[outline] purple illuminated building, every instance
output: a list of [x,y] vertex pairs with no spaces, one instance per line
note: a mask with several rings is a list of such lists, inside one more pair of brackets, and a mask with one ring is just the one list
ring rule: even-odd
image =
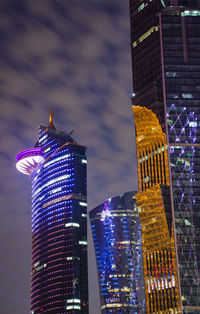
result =
[[30,176],[32,183],[32,262],[31,285],[31,314],[42,313],[88,313],[88,289],[87,266],[87,213],[86,162],[85,147],[77,144],[70,135],[56,130],[53,124],[52,115],[48,127],[39,126],[39,139],[34,148],[26,150],[18,154],[16,158],[17,162],[16,166],[19,171]]
[[102,314],[133,314],[145,313],[145,287],[143,269],[142,242],[141,233],[141,227],[138,210],[136,203],[135,192],[127,192],[106,200],[101,204],[90,211],[90,218],[96,256],[100,295],[101,309]]
[[132,65],[133,75],[133,96],[132,101],[134,106],[144,106],[153,111],[157,116],[167,137],[167,142],[169,149],[170,188],[171,202],[173,213],[173,222],[175,230],[175,242],[177,251],[180,293],[183,313],[200,313],[200,213],[199,209],[200,199],[200,57],[200,0],[130,0]]

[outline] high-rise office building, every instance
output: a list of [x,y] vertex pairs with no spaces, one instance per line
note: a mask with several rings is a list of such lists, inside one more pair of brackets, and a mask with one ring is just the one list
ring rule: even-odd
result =
[[116,313],[120,314],[131,313],[145,313],[145,297],[144,288],[143,265],[142,249],[141,228],[135,196],[136,192],[128,192],[112,198],[105,201],[90,212],[90,217],[96,257],[99,282],[101,305],[101,312],[105,314]]
[[31,313],[88,313],[88,290],[87,267],[87,198],[86,175],[86,148],[76,143],[70,135],[55,129],[52,119],[52,112],[48,127],[40,126],[39,131],[39,139],[34,148],[29,149],[22,152],[17,155],[17,169],[23,173],[30,176],[32,183],[32,262],[31,285]]
[[143,255],[145,286],[146,302],[146,313],[180,313],[180,298],[178,284],[177,267],[174,240],[174,229],[173,225],[170,198],[169,180],[168,159],[168,147],[166,144],[166,136],[163,132],[156,115],[150,110],[144,107],[133,107],[135,120],[136,132],[136,143],[137,151],[139,191],[136,195],[138,210],[142,228]]
[[185,313],[200,313],[200,219],[199,210],[200,196],[199,192],[200,184],[200,169],[199,165],[200,147],[200,60],[199,56],[200,46],[200,0],[150,0],[142,1],[130,0],[131,28],[132,65],[133,73],[133,96],[132,101],[134,106],[144,106],[152,110],[157,116],[166,135],[167,144],[169,148],[169,179],[172,210],[174,214],[175,234],[175,241],[178,254],[178,270],[180,278],[181,302]]

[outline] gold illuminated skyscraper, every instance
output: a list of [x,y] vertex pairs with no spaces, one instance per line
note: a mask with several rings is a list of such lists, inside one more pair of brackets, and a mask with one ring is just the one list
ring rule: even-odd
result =
[[163,132],[156,115],[150,110],[144,107],[133,107],[133,111],[135,119],[138,168],[139,191],[136,196],[137,204],[139,208],[139,214],[142,227],[143,255],[146,302],[146,313],[180,313],[180,299],[178,285],[178,281],[173,229],[169,185],[168,152],[168,147],[166,143],[166,136]]

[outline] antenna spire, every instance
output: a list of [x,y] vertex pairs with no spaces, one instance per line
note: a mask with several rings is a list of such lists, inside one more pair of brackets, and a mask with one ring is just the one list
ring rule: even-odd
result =
[[48,128],[50,128],[56,130],[56,129],[53,123],[53,111],[54,110],[50,109],[50,115]]

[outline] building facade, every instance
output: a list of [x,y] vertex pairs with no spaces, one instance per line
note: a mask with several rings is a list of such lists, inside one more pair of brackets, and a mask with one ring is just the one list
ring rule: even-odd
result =
[[136,141],[137,153],[139,190],[136,196],[138,210],[142,228],[143,252],[144,273],[145,283],[146,305],[146,313],[180,313],[180,296],[179,294],[176,257],[174,241],[174,228],[172,222],[172,216],[170,198],[168,160],[168,148],[166,144],[166,136],[163,132],[156,115],[150,110],[144,107],[133,107],[136,130]]
[[87,163],[85,154],[86,148],[76,143],[72,137],[63,132],[56,130],[53,124],[52,116],[48,127],[39,126],[39,140],[34,148],[24,151],[17,155],[17,169],[22,172],[30,176],[32,183],[32,262],[31,285],[31,313],[88,313],[88,289],[87,266],[87,201],[86,168]]
[[134,106],[143,106],[151,110],[157,115],[163,131],[166,135],[166,143],[169,149],[168,163],[169,167],[169,186],[171,198],[171,207],[174,214],[175,239],[178,261],[178,271],[180,279],[181,307],[185,313],[198,313],[200,309],[200,223],[199,207],[200,197],[199,191],[200,185],[200,169],[199,165],[200,147],[200,104],[199,100],[200,94],[200,63],[199,59],[200,41],[199,37],[200,31],[200,1],[187,0],[160,0],[138,1],[130,0],[131,24],[132,63],[133,75],[133,88],[134,92],[132,100]]
[[99,283],[101,304],[101,312],[105,314],[116,313],[120,314],[131,313],[145,313],[145,301],[142,252],[141,227],[135,197],[135,192],[128,192],[105,201],[90,212],[90,218],[96,256]]

